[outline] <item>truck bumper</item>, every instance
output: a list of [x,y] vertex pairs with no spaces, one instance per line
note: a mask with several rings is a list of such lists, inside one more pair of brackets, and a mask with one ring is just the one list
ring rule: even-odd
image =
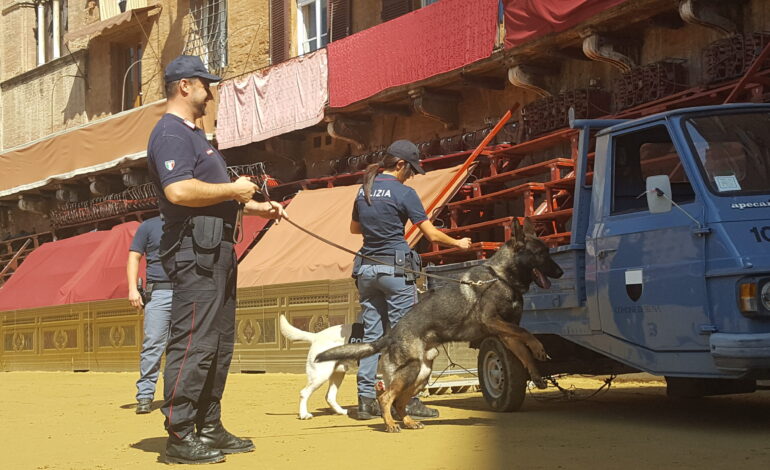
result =
[[715,333],[710,336],[710,350],[716,366],[721,369],[736,371],[747,371],[761,369],[770,369],[770,333],[754,334],[743,334]]

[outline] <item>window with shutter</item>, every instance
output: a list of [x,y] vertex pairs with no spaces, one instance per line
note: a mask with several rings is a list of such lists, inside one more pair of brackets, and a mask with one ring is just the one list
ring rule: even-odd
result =
[[383,22],[391,20],[409,12],[412,10],[412,0],[382,0],[382,5],[381,18]]
[[270,5],[270,55],[272,64],[277,64],[289,59],[289,29],[288,25],[289,17],[289,0],[271,0]]
[[314,51],[324,47],[329,41],[329,28],[328,23],[329,17],[327,0],[297,0],[297,26],[298,54],[300,55]]
[[329,0],[329,42],[341,39],[351,34],[351,0]]

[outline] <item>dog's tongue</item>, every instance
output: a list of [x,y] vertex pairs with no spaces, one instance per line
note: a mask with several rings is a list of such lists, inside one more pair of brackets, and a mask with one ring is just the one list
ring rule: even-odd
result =
[[543,273],[537,269],[533,267],[533,274],[535,282],[538,286],[544,289],[550,288],[551,284],[550,280]]

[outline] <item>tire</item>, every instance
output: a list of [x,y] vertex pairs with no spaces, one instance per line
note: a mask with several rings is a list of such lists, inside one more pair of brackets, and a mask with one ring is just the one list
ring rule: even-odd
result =
[[499,412],[512,412],[520,409],[526,394],[526,387],[529,375],[521,363],[502,343],[497,337],[490,337],[483,340],[479,348],[478,361],[479,382],[482,394],[492,410]]

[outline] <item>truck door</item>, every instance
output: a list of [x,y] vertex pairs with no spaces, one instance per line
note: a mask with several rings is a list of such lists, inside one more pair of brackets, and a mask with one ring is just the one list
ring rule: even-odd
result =
[[595,248],[597,300],[602,330],[620,339],[656,351],[704,350],[708,348],[708,337],[702,334],[702,327],[711,323],[706,309],[705,256],[705,237],[695,233],[696,223],[675,206],[667,213],[651,214],[647,207],[645,192],[646,178],[655,175],[670,175],[673,201],[694,218],[702,222],[703,206],[696,196],[680,157],[682,149],[677,149],[665,125],[658,123],[622,134],[610,136],[607,149],[611,151],[603,167],[612,180],[604,183],[600,222],[596,225],[589,241]]

